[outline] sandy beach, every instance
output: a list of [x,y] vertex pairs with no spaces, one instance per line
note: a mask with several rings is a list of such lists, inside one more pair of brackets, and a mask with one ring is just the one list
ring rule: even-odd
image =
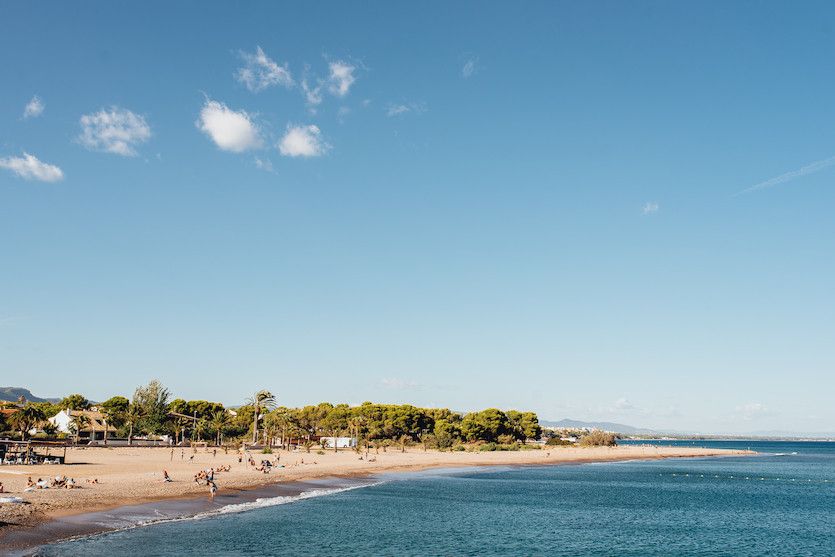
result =
[[[331,477],[362,476],[386,472],[413,471],[436,467],[455,467],[505,465],[536,465],[615,461],[620,460],[742,455],[745,451],[683,447],[665,447],[625,445],[616,447],[559,447],[548,449],[512,452],[442,452],[412,448],[403,453],[396,449],[376,454],[372,451],[367,459],[352,451],[316,453],[276,451],[271,455],[251,454],[257,462],[266,457],[284,466],[275,468],[268,474],[255,470],[245,459],[239,464],[237,452],[207,449],[191,450],[137,447],[69,449],[65,465],[7,466],[0,468],[0,480],[5,488],[5,496],[20,496],[26,503],[0,503],[0,540],[11,531],[38,525],[55,517],[92,512],[129,505],[167,499],[209,496],[207,486],[194,483],[193,476],[201,470],[230,466],[230,471],[217,473],[214,479],[222,492],[246,490],[280,483]],[[27,479],[51,478],[61,474],[75,479],[78,489],[53,488],[24,492]],[[163,470],[167,470],[173,481],[163,482]]]

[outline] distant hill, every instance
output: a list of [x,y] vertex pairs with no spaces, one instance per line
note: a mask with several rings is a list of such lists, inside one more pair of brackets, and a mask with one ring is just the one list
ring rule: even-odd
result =
[[20,396],[24,396],[28,402],[50,402],[55,403],[59,401],[59,398],[43,398],[33,395],[30,390],[24,388],[14,387],[0,387],[0,401],[13,402],[17,402]]
[[539,420],[542,427],[562,428],[586,428],[597,429],[631,435],[650,435],[658,433],[652,430],[645,429],[623,424],[608,422],[590,422],[567,419],[563,419],[558,421]]

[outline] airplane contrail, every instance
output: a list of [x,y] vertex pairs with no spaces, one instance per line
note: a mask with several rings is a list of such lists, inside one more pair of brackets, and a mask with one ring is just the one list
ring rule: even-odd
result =
[[817,172],[825,168],[835,164],[835,156],[806,165],[797,170],[791,171],[754,185],[738,192],[734,196],[741,195],[762,189],[772,187],[794,179],[800,177]]

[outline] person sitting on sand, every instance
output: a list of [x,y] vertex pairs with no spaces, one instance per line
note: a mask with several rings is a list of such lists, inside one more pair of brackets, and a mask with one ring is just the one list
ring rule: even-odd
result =
[[0,493],[4,493],[5,492],[4,490],[4,486],[2,482],[0,482]]
[[31,476],[27,478],[27,488],[35,487],[35,482],[33,481]]
[[168,470],[163,470],[164,482],[172,482],[172,480],[167,471]]
[[73,478],[69,478],[65,483],[65,487],[68,489],[73,489],[77,487],[76,484],[75,480]]

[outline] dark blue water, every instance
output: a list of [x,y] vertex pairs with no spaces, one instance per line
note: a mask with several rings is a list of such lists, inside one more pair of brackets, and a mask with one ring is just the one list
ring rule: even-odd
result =
[[835,555],[835,443],[770,443],[742,441],[698,444],[754,449],[764,454],[750,457],[690,459],[429,473],[320,497],[202,519],[164,523],[56,545],[44,549],[42,554],[95,556],[134,555],[514,555]]

